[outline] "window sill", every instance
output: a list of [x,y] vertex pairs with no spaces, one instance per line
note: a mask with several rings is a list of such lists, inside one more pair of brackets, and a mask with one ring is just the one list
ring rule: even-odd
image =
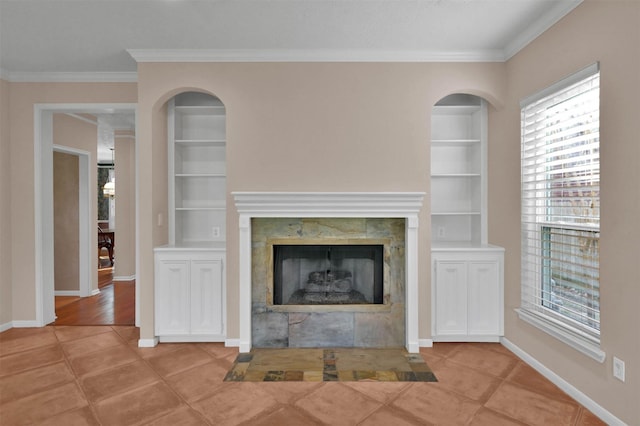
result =
[[520,319],[541,330],[570,346],[580,352],[590,357],[600,363],[603,363],[606,357],[606,353],[600,349],[600,345],[589,339],[554,321],[542,314],[522,308],[515,309]]

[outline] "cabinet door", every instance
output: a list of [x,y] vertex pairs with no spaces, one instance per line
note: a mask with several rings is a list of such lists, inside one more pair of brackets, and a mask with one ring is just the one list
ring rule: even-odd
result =
[[467,333],[467,263],[463,261],[455,261],[435,260],[435,296],[436,316],[435,320],[436,324],[435,331],[437,335],[453,335],[458,334],[463,335]]
[[222,259],[214,259],[210,260],[193,260],[191,263],[191,334],[214,334],[219,335],[223,334],[223,264]]
[[468,331],[470,335],[500,335],[500,315],[501,309],[500,304],[502,299],[500,293],[499,278],[499,264],[498,260],[469,261],[468,276],[468,301],[469,305],[468,314]]
[[156,279],[156,335],[175,335],[188,334],[190,329],[190,311],[189,307],[190,303],[190,262],[187,260],[161,260],[157,262]]

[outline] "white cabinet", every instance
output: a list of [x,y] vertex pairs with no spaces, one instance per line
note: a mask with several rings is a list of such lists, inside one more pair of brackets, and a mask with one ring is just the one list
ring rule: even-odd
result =
[[168,114],[169,236],[169,243],[184,246],[201,246],[225,240],[226,230],[226,118],[224,105],[216,98],[202,93],[187,92],[178,95],[170,101]]
[[224,248],[214,249],[188,249],[167,246],[155,248],[155,333],[161,342],[224,341],[226,334],[225,324],[226,312],[226,291],[224,270],[225,258]]
[[433,302],[432,321],[432,337],[434,341],[499,341],[499,337],[503,335],[503,291],[504,283],[503,273],[504,251],[501,247],[487,246],[482,248],[467,251],[453,250],[432,251],[432,298]]

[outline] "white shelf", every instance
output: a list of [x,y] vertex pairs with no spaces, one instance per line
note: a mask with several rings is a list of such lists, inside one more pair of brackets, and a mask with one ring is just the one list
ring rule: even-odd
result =
[[431,140],[432,144],[439,145],[467,145],[480,144],[482,140],[478,139],[440,139],[436,140]]
[[433,115],[452,115],[459,116],[470,115],[481,110],[481,103],[474,105],[460,105],[462,104],[454,105],[443,105],[440,103],[434,108]]
[[431,172],[432,244],[447,243],[463,247],[486,244],[486,112],[486,105],[478,98],[454,95],[446,98],[432,109]]
[[463,212],[457,211],[444,211],[442,212],[432,212],[433,217],[434,216],[470,216],[481,215],[481,211],[461,211]]
[[203,173],[182,173],[178,174],[175,174],[175,177],[181,177],[185,178],[196,177],[204,177],[221,178],[225,178],[226,176],[227,175],[223,174]]
[[222,139],[177,139],[174,141],[176,144],[199,145],[197,144],[208,146],[214,145],[218,145],[222,146],[226,145],[226,140]]
[[431,176],[435,178],[460,178],[477,177],[481,177],[482,175],[478,173],[444,173],[442,174],[432,174]]
[[204,200],[202,204],[198,206],[176,206],[175,209],[177,211],[211,211],[226,210],[226,203],[222,200],[216,200],[208,199]]
[[176,105],[175,108],[176,113],[183,115],[192,115],[201,116],[205,115],[209,116],[214,115],[218,115],[225,116],[225,107],[222,105],[188,105],[190,106],[182,105]]
[[224,242],[226,234],[226,132],[225,125],[226,119],[224,106],[218,99],[205,94],[192,92],[179,94],[172,101],[169,108],[169,208],[169,241],[171,245],[184,247],[201,246]]
[[438,251],[445,252],[451,251],[452,252],[458,252],[462,250],[466,252],[472,251],[485,252],[493,252],[502,253],[505,249],[501,247],[489,244],[480,244],[468,242],[463,243],[457,242],[438,241],[432,244],[432,252]]

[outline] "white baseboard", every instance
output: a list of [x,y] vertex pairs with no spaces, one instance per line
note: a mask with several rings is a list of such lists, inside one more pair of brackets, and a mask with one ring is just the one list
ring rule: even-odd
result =
[[137,275],[132,275],[128,276],[114,276],[112,279],[112,281],[130,281],[135,280],[136,276]]
[[501,342],[504,346],[513,352],[521,359],[570,396],[610,426],[625,426],[626,424],[572,385],[520,348],[506,338],[502,337]]
[[143,348],[151,348],[157,346],[158,342],[158,339],[159,338],[155,337],[151,339],[139,339],[138,343],[138,347]]
[[431,339],[418,339],[419,347],[433,347],[433,340]]
[[7,330],[13,328],[13,324],[12,321],[2,324],[0,324],[0,332],[6,331]]
[[80,297],[80,291],[78,290],[73,290],[67,291],[61,290],[58,290],[54,291],[54,296],[75,296]]
[[15,328],[27,328],[42,327],[41,323],[40,325],[36,320],[13,320],[11,325]]
[[96,289],[92,290],[92,291],[90,296],[94,296],[100,294],[100,290],[99,289]]
[[239,347],[240,345],[240,340],[238,339],[226,339],[224,343],[225,345],[225,347]]

